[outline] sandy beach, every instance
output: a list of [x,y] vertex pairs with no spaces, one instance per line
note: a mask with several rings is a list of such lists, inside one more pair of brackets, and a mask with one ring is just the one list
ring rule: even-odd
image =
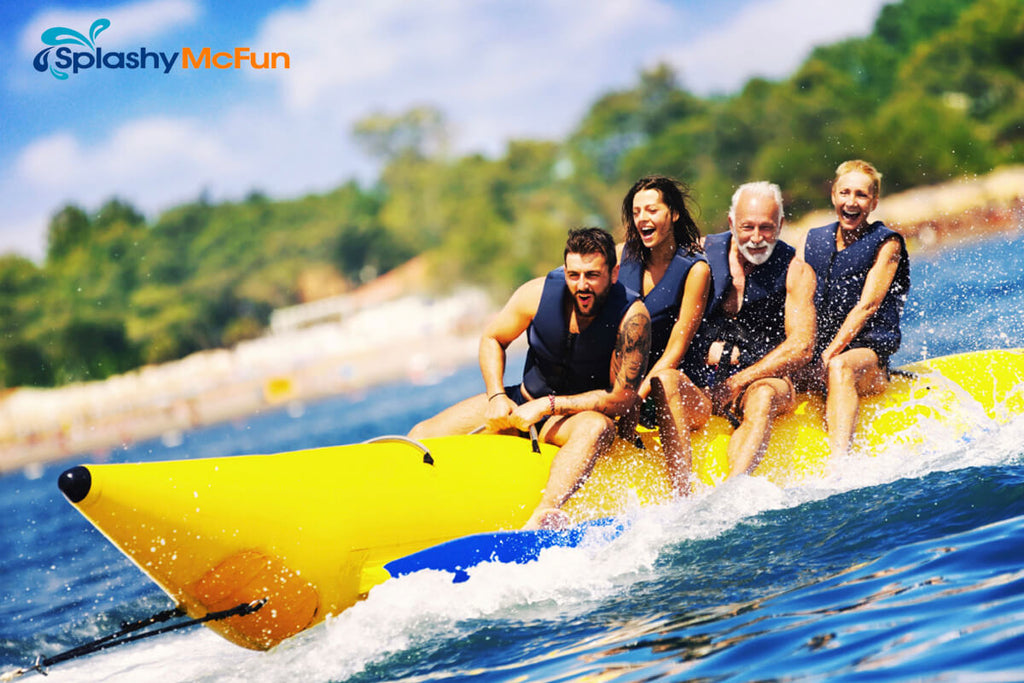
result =
[[304,401],[358,391],[372,385],[400,380],[429,384],[476,358],[480,330],[495,309],[480,290],[467,290],[442,300],[423,296],[406,296],[359,310],[346,320],[286,331],[242,343],[233,348],[204,351],[170,363],[148,366],[98,382],[79,383],[53,389],[22,388],[9,392],[0,403],[0,473],[82,454],[99,456],[132,443],[158,437],[171,444],[189,429],[282,408],[297,410]]
[[[302,326],[293,321],[330,306],[322,302],[297,307],[278,318],[294,320],[261,338],[241,343],[234,348],[204,351],[170,363],[146,367],[101,381],[75,384],[53,389],[20,388],[8,391],[0,397],[0,474],[84,454],[101,455],[136,442],[157,437],[173,444],[188,429],[286,407],[299,409],[304,401],[356,391],[375,384],[403,379],[425,383],[436,381],[456,368],[475,361],[480,331],[498,307],[479,290],[465,289],[443,299],[424,295],[416,284],[423,274],[420,261],[388,274],[335,304],[341,318]],[[940,248],[948,244],[1008,232],[1019,233],[1024,225],[1024,167],[1009,167],[978,178],[964,179],[884,197],[873,215],[904,234],[913,253]],[[802,240],[807,229],[833,221],[832,212],[817,212],[792,223],[783,232],[783,239],[795,244]]]

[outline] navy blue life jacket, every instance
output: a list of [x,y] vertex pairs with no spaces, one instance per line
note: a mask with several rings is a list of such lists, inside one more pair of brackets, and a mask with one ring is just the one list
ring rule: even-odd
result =
[[527,331],[529,347],[523,372],[523,385],[531,397],[537,398],[547,395],[573,395],[597,389],[609,389],[611,361],[622,317],[637,298],[636,294],[617,282],[612,285],[606,299],[594,320],[579,334],[570,334],[566,309],[570,304],[571,295],[565,281],[564,266],[547,274],[536,314]]
[[[731,317],[724,310],[724,301],[733,284],[728,261],[732,235],[729,231],[709,236],[705,240],[705,253],[711,269],[713,287],[702,324],[692,345],[693,357],[688,354],[686,371],[698,386],[709,386],[755,363],[781,343],[786,337],[785,324],[786,280],[790,263],[795,255],[795,249],[781,240],[777,241],[771,256],[765,263],[753,268],[746,276],[742,303],[737,314]],[[720,373],[706,363],[709,347],[716,341],[725,341],[740,349],[739,361],[737,365],[728,364],[724,358]]]
[[813,229],[808,232],[805,245],[805,259],[817,275],[817,285],[814,298],[818,319],[816,357],[832,341],[850,312],[860,300],[868,272],[875,263],[878,251],[886,240],[895,237],[900,243],[901,259],[896,274],[881,305],[847,348],[872,348],[883,362],[899,348],[901,342],[900,319],[910,284],[909,261],[903,237],[885,226],[881,221],[872,223],[868,232],[841,251],[836,251],[836,237],[837,223]]
[[618,279],[628,289],[637,292],[647,308],[651,318],[651,347],[649,359],[649,367],[659,360],[667,346],[672,329],[677,322],[687,277],[694,264],[707,261],[702,254],[688,254],[681,246],[676,252],[661,280],[646,295],[642,294],[644,267],[640,259],[624,248]]

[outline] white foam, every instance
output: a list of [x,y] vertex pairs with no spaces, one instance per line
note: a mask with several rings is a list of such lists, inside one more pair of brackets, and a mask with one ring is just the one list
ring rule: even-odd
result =
[[206,680],[229,681],[232,669],[260,657],[259,653],[239,648],[207,629],[202,628],[186,633],[165,635],[80,660],[59,665],[49,670],[47,680],[56,683],[92,683],[96,681],[111,683],[134,683],[138,681],[158,680],[169,683]]

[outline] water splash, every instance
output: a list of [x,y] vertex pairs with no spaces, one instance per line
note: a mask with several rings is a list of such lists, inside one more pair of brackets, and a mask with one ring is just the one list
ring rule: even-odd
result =
[[[883,593],[888,583],[879,573],[908,564],[898,558],[859,570],[850,547],[866,526],[881,522],[881,510],[916,515],[893,507],[899,493],[883,487],[902,479],[915,489],[927,489],[936,472],[1021,464],[1024,417],[975,435],[968,445],[954,442],[913,456],[910,447],[895,445],[874,456],[850,456],[819,482],[782,488],[760,478],[740,477],[686,499],[627,512],[628,530],[610,543],[585,543],[578,549],[551,548],[529,565],[482,564],[472,569],[470,581],[455,585],[444,572],[425,571],[375,586],[366,600],[267,653],[244,651],[204,629],[147,642],[55,669],[62,681],[131,681],[154,677],[169,681],[292,681],[471,678],[477,670],[494,679],[522,677],[538,681],[547,666],[561,675],[634,665],[640,651],[646,672],[685,668],[684,656],[710,661],[745,646],[770,647],[763,635],[767,618],[795,639],[791,644],[808,662],[829,651],[830,643],[855,638],[856,621],[844,631],[839,625],[840,591],[867,591],[871,600],[849,618],[864,620],[874,603],[898,610],[898,596]],[[804,577],[802,560],[816,554],[819,565],[838,563],[837,569]],[[905,583],[928,595],[951,599],[948,592],[919,583],[908,568]],[[832,509],[836,504],[844,511],[862,509],[864,518],[854,523]],[[913,660],[913,652],[890,640],[897,659]],[[833,611],[808,612],[807,601],[832,605]],[[818,518],[838,529],[821,529],[807,523]],[[858,552],[878,557],[869,541]],[[916,642],[929,643],[943,635],[938,631]],[[878,667],[892,661],[880,657],[870,660]],[[931,562],[924,549],[918,564]],[[881,486],[881,500],[871,497]]]

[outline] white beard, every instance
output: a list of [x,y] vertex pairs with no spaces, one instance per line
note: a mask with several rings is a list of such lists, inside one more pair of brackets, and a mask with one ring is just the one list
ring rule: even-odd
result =
[[753,252],[749,251],[749,242],[742,244],[737,243],[737,247],[739,251],[747,261],[756,266],[764,264],[770,257],[774,249],[776,242],[766,242],[767,248],[761,252]]

